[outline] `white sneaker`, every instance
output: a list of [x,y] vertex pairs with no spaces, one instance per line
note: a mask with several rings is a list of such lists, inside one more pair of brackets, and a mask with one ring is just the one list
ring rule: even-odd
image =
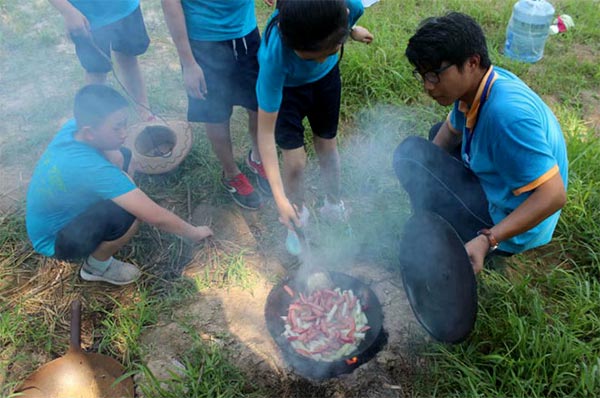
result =
[[132,264],[120,261],[113,258],[111,263],[105,271],[102,274],[95,270],[85,260],[80,272],[81,278],[87,281],[100,281],[119,286],[129,284],[138,279],[141,274],[140,270]]
[[344,202],[341,200],[337,203],[332,203],[325,197],[324,205],[318,210],[322,218],[329,222],[347,222],[349,217],[350,211],[345,206]]

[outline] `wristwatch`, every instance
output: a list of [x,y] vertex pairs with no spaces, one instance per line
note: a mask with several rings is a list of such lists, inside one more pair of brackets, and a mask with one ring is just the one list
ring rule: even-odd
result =
[[489,247],[488,253],[490,253],[494,251],[498,248],[499,243],[495,237],[492,233],[491,230],[485,228],[480,230],[477,233],[477,235],[484,235],[488,239]]

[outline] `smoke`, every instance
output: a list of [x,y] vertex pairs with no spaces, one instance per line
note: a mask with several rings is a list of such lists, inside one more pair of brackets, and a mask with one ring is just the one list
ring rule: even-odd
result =
[[[393,150],[409,135],[426,135],[437,116],[426,109],[420,110],[405,106],[380,105],[365,110],[358,114],[355,122],[337,135],[342,164],[342,197],[350,213],[349,222],[345,224],[331,225],[319,218],[318,208],[312,212],[305,236],[310,242],[311,249],[303,252],[298,277],[306,277],[315,268],[342,272],[357,261],[367,261],[392,266],[397,259],[397,246],[402,227],[410,212],[410,206],[407,196],[396,177],[392,167]],[[306,174],[318,176],[318,172],[310,171]]]

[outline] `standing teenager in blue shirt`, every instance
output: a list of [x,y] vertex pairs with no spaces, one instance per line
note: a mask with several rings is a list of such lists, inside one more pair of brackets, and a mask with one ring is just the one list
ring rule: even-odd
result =
[[423,209],[439,214],[451,224],[463,240],[475,273],[482,271],[485,256],[492,253],[508,255],[535,248],[550,241],[566,198],[568,178],[568,164],[566,146],[561,128],[554,114],[538,95],[514,74],[491,64],[482,28],[470,17],[460,13],[451,13],[445,16],[426,19],[410,39],[406,51],[407,58],[415,68],[414,73],[430,96],[441,105],[452,107],[447,119],[434,127],[430,133],[430,141],[420,137],[409,137],[398,146],[394,155],[394,168],[416,211]]
[[[348,37],[364,43],[369,43],[374,39],[369,30],[355,25],[365,10],[360,0],[284,0],[278,2],[276,10],[267,24],[259,53],[260,71],[256,89],[259,107],[258,126],[258,140],[262,159],[281,221],[291,231],[294,225],[301,226],[308,214],[304,204],[303,176],[306,160],[303,120],[307,117],[312,129],[314,146],[318,158],[326,197],[321,213],[331,218],[343,220],[346,216],[344,204],[340,197],[340,162],[336,139],[340,107],[341,85],[339,69],[340,49]],[[280,172],[276,146],[281,150],[283,158],[283,179]]]
[[124,87],[137,104],[137,111],[143,121],[154,119],[149,108],[147,94],[139,66],[137,56],[146,52],[150,42],[145,26],[140,7],[140,0],[48,0],[63,16],[68,33],[75,45],[77,55],[83,68],[86,72],[85,79],[87,84],[104,84],[107,79],[107,74],[112,70],[111,51],[114,53],[117,69],[123,81]]
[[257,56],[260,40],[254,8],[254,0],[162,0],[165,17],[180,59],[185,87],[188,95],[188,121],[204,123],[212,147],[223,168],[222,184],[237,204],[246,209],[259,209],[262,203],[261,197],[238,167],[234,157],[230,132],[230,120],[234,105],[245,107],[248,113],[248,127],[252,148],[246,156],[246,162],[255,179],[257,186],[264,195],[271,195],[257,145],[257,105],[255,87],[258,74],[258,63]]

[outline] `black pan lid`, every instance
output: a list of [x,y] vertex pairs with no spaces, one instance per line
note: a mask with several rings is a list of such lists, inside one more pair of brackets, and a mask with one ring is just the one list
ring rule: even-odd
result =
[[405,225],[400,246],[400,263],[404,287],[410,304],[417,319],[433,338],[439,341],[450,343],[457,343],[465,340],[472,330],[476,319],[477,301],[476,279],[463,242],[454,229],[447,221],[437,214],[422,211],[414,214]]

